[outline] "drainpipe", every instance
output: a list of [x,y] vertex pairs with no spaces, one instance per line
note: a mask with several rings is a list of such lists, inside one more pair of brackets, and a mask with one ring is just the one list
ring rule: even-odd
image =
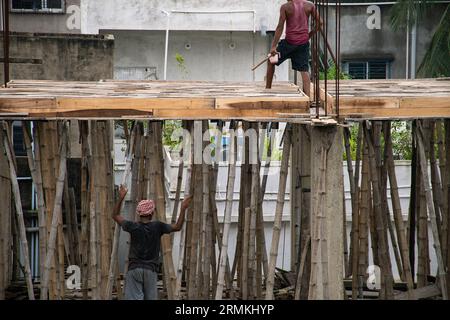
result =
[[407,17],[406,36],[406,58],[405,69],[406,79],[410,78],[409,77],[409,39],[410,35],[409,26],[409,11],[408,9]]
[[167,17],[166,33],[165,38],[165,48],[164,67],[164,80],[167,80],[167,73],[168,55],[169,36],[170,24],[170,17],[171,13],[165,10],[162,10],[162,14],[163,12]]
[[6,88],[9,81],[10,74],[9,65],[9,45],[10,47],[9,39],[9,4],[9,0],[4,0],[3,3],[2,9],[3,19],[3,33],[4,61],[4,84]]
[[417,40],[417,19],[415,19],[414,24],[412,27],[411,36],[411,66],[410,75],[411,79],[415,79],[416,77],[416,60]]

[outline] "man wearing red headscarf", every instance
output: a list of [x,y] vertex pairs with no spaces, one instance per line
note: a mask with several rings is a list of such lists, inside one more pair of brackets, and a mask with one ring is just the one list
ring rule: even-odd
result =
[[119,187],[119,200],[114,208],[112,218],[127,232],[131,234],[128,271],[126,275],[125,288],[125,300],[157,300],[157,272],[159,264],[159,258],[161,238],[162,235],[180,231],[184,222],[185,213],[191,202],[192,196],[185,198],[181,205],[180,214],[176,224],[168,224],[158,221],[152,221],[153,215],[155,211],[155,204],[153,200],[143,200],[136,206],[136,212],[139,217],[139,221],[135,222],[127,220],[120,214],[120,209],[127,193],[127,189],[123,186]]

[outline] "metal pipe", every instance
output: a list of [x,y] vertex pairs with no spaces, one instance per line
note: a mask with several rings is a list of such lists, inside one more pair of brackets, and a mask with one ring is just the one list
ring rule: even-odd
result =
[[414,18],[414,23],[412,27],[411,34],[411,56],[410,67],[411,65],[410,75],[411,79],[415,79],[416,77],[416,60],[417,40],[417,20],[418,19]]
[[165,38],[165,47],[164,66],[164,80],[167,80],[167,73],[168,55],[169,36],[170,26],[170,17],[171,13],[165,10],[162,10],[162,14],[163,12],[167,17],[166,33]]
[[409,11],[408,9],[407,18],[406,37],[406,56],[405,67],[406,79],[410,78],[409,77],[409,39],[410,35],[409,28]]
[[2,10],[3,18],[3,36],[4,58],[4,83],[5,87],[6,87],[10,79],[9,60],[9,45],[10,47],[9,38],[9,32],[10,34],[9,25],[9,16],[10,4],[9,0],[3,0],[3,6]]

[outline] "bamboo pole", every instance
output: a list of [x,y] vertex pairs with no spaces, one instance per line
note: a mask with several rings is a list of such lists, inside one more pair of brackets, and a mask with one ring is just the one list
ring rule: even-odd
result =
[[92,300],[99,300],[99,289],[97,286],[98,281],[97,280],[97,263],[98,259],[97,254],[97,245],[96,234],[97,234],[95,226],[96,226],[95,217],[95,204],[93,200],[90,203],[90,260],[90,272],[91,280]]
[[417,182],[418,171],[416,138],[416,121],[413,121],[412,126],[412,149],[411,172],[411,186],[409,207],[408,218],[407,239],[408,237],[411,272],[414,280],[415,270],[415,263],[416,232],[416,226],[417,212],[416,208],[418,189],[419,188]]
[[[111,254],[108,276],[108,281],[106,289],[106,293],[105,300],[111,300],[112,296],[113,285],[115,277],[116,268],[116,264],[118,260],[118,251],[120,235],[120,227],[116,222],[114,230],[113,244]],[[121,185],[127,186],[128,179],[131,172],[131,165],[133,160],[134,154],[134,142],[135,138],[136,130],[132,130],[131,136],[127,146],[127,152],[125,168],[122,178]]]
[[[300,177],[301,198],[300,239],[300,243],[299,248],[307,248],[306,258],[300,285],[300,299],[304,300],[308,299],[311,270],[311,245],[306,245],[311,236],[311,158],[311,127],[305,125],[301,125],[299,134],[300,136],[300,153],[301,157],[300,162]],[[300,252],[300,256],[304,255]]]
[[[45,257],[47,232],[46,229],[46,222],[45,203],[42,179],[40,157],[39,139],[37,134],[34,135],[35,142],[34,146],[35,150],[34,156],[31,143],[32,140],[31,135],[27,128],[26,122],[22,121],[22,126],[25,146],[27,152],[28,162],[33,181],[35,185],[36,189],[37,199],[38,215],[39,231],[39,256],[41,257]],[[40,260],[40,272],[41,276],[43,275],[44,265],[44,259],[42,258]]]
[[[18,183],[16,171],[13,158],[14,153],[11,147],[11,140],[10,142],[7,135],[4,131],[3,137],[3,143],[9,165],[9,172],[11,180],[12,189],[14,197],[14,202],[16,211],[19,230],[20,242],[23,255],[24,263],[24,276],[26,281],[27,287],[28,296],[29,300],[35,300],[34,294],[30,268],[30,264],[28,252],[28,244],[26,235],[26,231],[23,214],[21,200],[20,191]],[[8,130],[7,126],[5,122],[3,122],[3,130],[5,131]]]
[[45,268],[41,286],[41,300],[47,299],[48,291],[48,286],[50,267],[55,254],[55,247],[58,229],[58,225],[62,223],[61,218],[61,207],[65,176],[66,178],[67,164],[66,158],[67,152],[67,125],[65,122],[63,125],[60,146],[60,157],[59,172],[56,187],[55,199],[51,223],[51,227],[48,241],[47,252],[45,259]]
[[243,244],[242,254],[242,262],[243,260],[242,269],[242,283],[241,292],[243,301],[248,299],[248,253],[249,245],[250,227],[251,213],[250,208],[245,208],[244,229],[243,239],[242,246]]
[[[186,231],[189,218],[191,215],[188,211],[188,215],[186,218],[186,223],[182,227],[180,234],[179,251],[178,260],[178,264],[176,272],[176,281],[175,286],[174,297],[177,301],[181,299],[181,288],[183,275],[184,263],[184,258],[186,250],[186,242],[188,241],[186,237],[187,233]],[[192,160],[193,144],[192,135],[190,135],[191,139],[186,142],[183,151],[183,158],[185,154],[189,154],[188,166],[187,169],[185,182],[184,193],[185,197],[189,196],[192,192],[190,187],[192,179]],[[189,122],[184,125],[187,129],[191,128],[192,124]],[[180,160],[184,165],[184,161]],[[185,147],[189,153],[186,152]]]
[[270,256],[270,260],[267,278],[266,279],[266,300],[273,300],[274,295],[273,291],[274,285],[275,269],[278,252],[278,248],[280,236],[282,215],[284,206],[285,194],[289,162],[291,143],[291,135],[290,128],[287,126],[285,133],[282,159],[280,171],[279,188],[276,207],[271,247]]
[[[0,143],[0,187],[3,199],[9,199],[9,201],[1,201],[0,204],[0,301],[5,299],[6,288],[9,286],[11,277],[11,259],[12,255],[11,250],[12,243],[11,238],[12,233],[11,231],[12,223],[11,218],[12,214],[11,199],[11,185],[8,162],[3,143]],[[0,141],[3,142],[4,136],[3,130],[0,130]]]
[[[202,257],[198,266],[201,266],[202,272],[198,274],[201,278],[201,287],[200,296],[204,299],[209,299],[210,283],[211,248],[210,246],[212,229],[208,222],[210,215],[210,181],[208,164],[204,162],[202,165],[202,181],[203,185],[202,192],[202,222],[201,233],[202,237],[201,242],[202,249],[201,250]],[[204,151],[209,143],[210,139],[208,124],[208,121],[203,121],[203,129],[205,141],[204,142]]]
[[228,246],[229,240],[231,219],[233,204],[234,187],[235,183],[236,169],[236,139],[234,130],[230,132],[229,162],[227,184],[226,201],[224,215],[224,220],[222,240],[222,245],[220,251],[219,265],[218,276],[218,284],[216,289],[215,298],[217,300],[221,300],[223,296],[223,290],[225,283],[224,279],[225,277],[225,272],[228,261]]
[[[369,129],[366,126],[364,127],[366,140],[369,148],[369,166],[372,185],[373,199],[374,215],[379,244],[379,260],[382,273],[380,297],[386,299],[393,299],[393,280],[390,261],[388,255],[389,253],[385,225],[383,218],[381,198],[379,184],[379,178],[377,170],[377,162],[376,157],[377,157],[374,145]],[[374,140],[379,140],[376,136]]]
[[447,181],[448,181],[446,153],[445,150],[443,129],[444,125],[443,121],[436,121],[436,130],[438,150],[439,158],[440,182],[441,188],[442,206],[441,214],[442,218],[441,225],[441,242],[444,262],[448,265],[447,258],[448,253],[447,250],[447,244],[448,222],[448,194],[446,191]]
[[435,132],[436,126],[435,122],[431,122],[429,145],[430,155],[431,182],[433,197],[433,202],[435,209],[436,217],[440,239],[442,244],[442,214],[444,209],[442,188],[440,175],[439,174],[439,168],[437,164],[435,149]]
[[[411,272],[408,246],[405,229],[400,201],[396,174],[395,171],[395,165],[393,157],[392,140],[390,133],[390,123],[386,123],[385,128],[385,142],[386,162],[390,185],[391,200],[393,209],[394,219],[398,241],[399,241],[400,251],[402,260],[403,274],[406,280],[407,286],[409,291],[414,290],[414,283]],[[410,299],[414,298],[409,292]]]
[[[358,295],[362,300],[363,296],[362,293],[364,280],[366,273],[368,262],[368,221],[370,213],[371,203],[369,175],[369,161],[367,144],[362,141],[363,146],[362,147],[363,154],[362,158],[361,179],[360,205],[359,208],[359,236],[358,269]],[[361,129],[362,125],[360,125]]]
[[421,170],[421,175],[425,193],[428,210],[430,217],[435,250],[438,264],[438,271],[440,286],[442,292],[442,296],[443,300],[448,300],[447,290],[446,271],[442,255],[440,240],[436,219],[436,215],[434,209],[428,174],[428,169],[426,156],[425,151],[424,135],[422,127],[419,121],[418,126],[417,137]]
[[89,225],[90,214],[89,185],[88,177],[90,169],[90,150],[88,142],[88,137],[89,125],[88,121],[79,121],[79,125],[81,145],[81,198],[81,237],[80,237],[82,269],[82,292],[84,301],[88,299],[89,277]]
[[[443,221],[443,234],[444,240],[447,244],[445,247],[444,256],[446,256],[446,261],[447,269],[450,265],[450,254],[448,253],[450,246],[450,234],[449,230],[450,226],[450,168],[450,120],[446,118],[444,123],[445,129],[445,157],[446,161],[444,178],[443,186],[444,196],[446,200],[445,206],[446,210]],[[450,283],[450,273],[447,273],[447,283]],[[450,285],[448,288],[448,294],[450,297]]]
[[302,251],[299,268],[297,275],[295,290],[294,295],[294,300],[300,300],[301,296],[301,290],[302,278],[304,275],[304,270],[306,262],[308,251],[311,250],[307,248],[311,246],[311,237],[309,234],[305,242],[305,246],[302,250]]
[[350,235],[351,239],[350,254],[349,260],[351,263],[351,267],[350,269],[352,277],[352,300],[357,298],[358,285],[357,268],[358,263],[359,241],[359,216],[358,201],[356,193],[355,179],[354,177],[350,146],[350,138],[351,134],[349,129],[345,127],[344,132],[345,146],[347,162],[347,167],[350,185],[351,200],[352,208],[352,230]]

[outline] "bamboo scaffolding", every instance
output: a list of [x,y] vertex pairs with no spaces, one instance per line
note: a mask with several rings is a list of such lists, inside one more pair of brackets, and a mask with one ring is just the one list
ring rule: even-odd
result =
[[[12,210],[10,201],[1,201],[0,204],[0,300],[4,300],[5,298],[6,289],[10,282],[11,270],[10,266],[11,234],[11,218]],[[0,187],[2,191],[2,196],[6,199],[11,199],[11,184],[9,172],[9,167],[7,158],[5,154],[4,144],[2,142],[0,145]],[[4,134],[3,130],[0,130],[0,142],[4,140]]]
[[[153,144],[155,160],[155,178],[156,204],[156,213],[159,221],[166,222],[166,212],[164,192],[164,164],[162,138],[162,126],[161,122],[151,122],[151,126],[153,127]],[[174,294],[176,278],[172,256],[172,247],[170,241],[170,236],[164,234],[161,239],[161,247],[163,256],[164,270],[164,281],[166,285],[167,293],[169,299],[174,299]]]
[[[22,124],[23,133],[25,146],[27,153],[28,162],[33,181],[36,188],[36,192],[38,212],[39,238],[39,257],[45,257],[46,251],[46,240],[47,238],[46,223],[45,202],[41,171],[39,139],[37,134],[33,135],[35,141],[34,145],[35,151],[33,156],[31,135],[27,127],[27,123],[23,121]],[[44,259],[40,259],[40,274],[42,279],[44,267]]]
[[[184,257],[186,252],[190,252],[187,250],[186,243],[188,242],[187,235],[187,226],[191,216],[189,211],[186,218],[186,223],[182,227],[180,234],[179,251],[178,260],[178,264],[176,272],[176,281],[174,294],[174,298],[177,300],[181,299],[181,289],[183,276],[184,266]],[[189,153],[188,165],[186,175],[184,193],[184,197],[191,195],[192,191],[191,186],[192,176],[193,144],[192,135],[190,135],[191,139],[185,142],[184,148],[188,149],[186,150],[183,149],[183,156]],[[193,128],[193,123],[189,122],[185,124],[186,129]],[[188,210],[191,211],[190,207]],[[180,180],[177,181],[180,183]]]
[[225,284],[225,273],[228,262],[228,247],[230,231],[231,217],[232,215],[234,190],[236,171],[236,139],[234,130],[230,130],[230,136],[229,159],[227,184],[226,199],[224,215],[224,220],[222,240],[220,251],[219,265],[215,298],[217,300],[221,300],[223,296],[223,291]]
[[353,171],[353,167],[350,146],[350,131],[348,128],[344,128],[344,134],[345,146],[347,162],[347,167],[350,185],[351,200],[352,206],[352,227],[350,235],[351,240],[350,253],[349,259],[351,267],[350,269],[352,277],[352,299],[357,299],[358,281],[357,273],[358,257],[357,252],[359,252],[359,214],[357,193],[355,183],[355,175]]
[[79,127],[80,135],[79,139],[81,143],[81,221],[81,233],[80,237],[82,272],[81,276],[82,282],[82,289],[83,299],[88,300],[89,278],[89,248],[90,218],[89,182],[88,178],[90,170],[90,151],[88,137],[89,123],[86,121],[79,121]]
[[366,140],[369,150],[369,167],[372,187],[373,197],[374,217],[374,221],[376,225],[376,232],[378,236],[377,239],[379,243],[378,253],[380,266],[382,273],[380,298],[385,299],[393,299],[393,280],[389,255],[386,230],[382,208],[379,180],[379,176],[377,170],[376,150],[372,139],[377,140],[379,139],[375,132],[375,136],[371,135],[369,130],[366,125],[364,128]]
[[[118,251],[120,235],[120,227],[117,223],[115,224],[113,242],[110,261],[109,268],[108,277],[108,281],[106,289],[106,294],[105,299],[110,300],[112,296],[113,285],[115,277],[117,259],[118,255]],[[126,160],[125,169],[122,177],[121,184],[126,187],[131,170],[131,165],[133,160],[134,154],[134,142],[135,138],[136,130],[132,130],[131,136],[129,141],[127,145]]]
[[4,132],[8,130],[7,124],[4,121],[2,130],[4,130],[3,139],[3,147],[4,147],[9,165],[9,172],[12,189],[12,192],[14,196],[14,202],[17,218],[20,239],[20,243],[23,254],[24,263],[24,267],[23,271],[27,287],[28,296],[29,300],[35,300],[31,275],[30,264],[28,252],[28,243],[27,239],[23,213],[21,201],[20,191],[18,183],[16,170],[14,158],[14,151],[11,147],[11,141],[6,133]]
[[[409,256],[409,252],[405,229],[399,195],[397,179],[395,171],[395,165],[393,157],[392,144],[392,140],[390,132],[390,123],[385,123],[385,146],[387,170],[389,178],[391,198],[396,232],[399,244],[401,257],[404,276],[408,287],[408,291],[414,290],[414,283],[411,271]],[[414,298],[410,293],[409,295],[410,300]]]
[[242,246],[242,276],[241,293],[243,301],[248,299],[248,278],[249,272],[248,268],[249,252],[250,230],[251,218],[251,212],[250,208],[245,208],[244,226],[244,230]]
[[[359,241],[358,264],[358,294],[359,298],[363,298],[362,293],[364,280],[368,264],[368,244],[369,236],[368,223],[371,207],[370,185],[369,162],[367,142],[365,144],[364,139],[361,141],[363,154],[362,156],[361,179],[361,185],[359,213]],[[361,129],[362,125],[360,125]]]
[[417,137],[419,153],[419,160],[421,168],[421,175],[422,181],[424,188],[428,210],[430,216],[434,245],[435,250],[438,264],[438,273],[439,277],[440,288],[442,292],[442,296],[443,300],[448,300],[447,290],[446,271],[442,255],[440,240],[436,218],[436,214],[434,209],[428,174],[428,169],[426,155],[425,151],[424,134],[422,126],[419,121],[418,126]]
[[283,151],[280,172],[279,185],[273,230],[270,254],[270,260],[267,278],[266,279],[266,300],[272,300],[274,296],[273,290],[274,286],[275,269],[278,253],[278,249],[281,227],[281,223],[285,197],[286,184],[290,154],[291,142],[291,133],[289,128],[286,128],[284,139]]
[[51,227],[49,236],[48,240],[47,253],[45,259],[45,267],[44,276],[42,280],[41,289],[41,300],[47,299],[48,289],[48,285],[50,269],[51,264],[55,254],[55,245],[57,237],[58,227],[61,222],[61,211],[62,197],[64,186],[64,182],[66,174],[67,166],[66,160],[67,148],[67,125],[63,124],[61,140],[60,145],[60,158],[59,173],[57,181],[54,206],[51,223]]

